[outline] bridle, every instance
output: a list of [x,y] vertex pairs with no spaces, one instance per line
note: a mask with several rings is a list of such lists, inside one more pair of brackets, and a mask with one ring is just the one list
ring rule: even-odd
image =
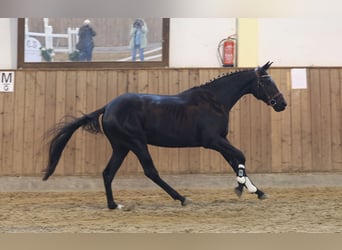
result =
[[266,78],[270,78],[270,76],[268,75],[264,75],[260,76],[258,71],[256,68],[255,72],[257,77],[258,95],[259,97],[261,89],[265,95],[266,95],[267,99],[266,103],[271,106],[273,107],[274,106],[277,104],[277,98],[281,96],[282,98],[283,94],[280,92],[279,92],[274,95],[270,95],[267,90],[267,89],[264,84],[262,80],[262,79]]

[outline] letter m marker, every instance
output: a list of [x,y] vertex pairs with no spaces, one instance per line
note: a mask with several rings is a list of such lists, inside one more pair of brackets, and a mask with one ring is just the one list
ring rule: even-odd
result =
[[0,92],[13,92],[14,90],[14,72],[12,71],[0,71]]

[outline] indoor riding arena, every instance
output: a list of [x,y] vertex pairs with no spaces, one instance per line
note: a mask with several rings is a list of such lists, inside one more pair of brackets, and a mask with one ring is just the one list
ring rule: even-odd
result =
[[[111,61],[108,51],[115,51],[101,35],[107,25],[118,24],[112,20],[100,25],[104,20],[89,19],[97,33],[95,37],[94,62],[68,62],[66,55],[60,60],[63,43],[55,44],[55,61],[30,62],[25,55],[25,32],[43,32],[34,29],[34,20],[22,18],[0,18],[0,28],[18,35],[18,46],[8,43],[7,48],[0,48],[0,53],[8,56],[8,63],[0,64],[1,83],[0,106],[0,233],[281,233],[294,232],[317,233],[342,233],[342,63],[308,57],[302,62],[298,50],[310,55],[309,39],[298,37],[296,57],[287,51],[267,50],[265,32],[273,33],[277,22],[270,24],[257,18],[190,19],[174,18],[159,20],[145,20],[149,27],[151,50],[157,49],[157,41],[162,39],[161,59],[151,52],[145,56],[146,61],[134,62]],[[221,77],[229,77],[263,65],[271,59],[273,63],[264,77],[256,75],[261,87],[265,78],[272,79],[288,105],[279,113],[272,108],[273,101],[266,103],[252,95],[243,95],[230,110],[227,140],[244,154],[246,171],[251,182],[265,193],[267,199],[258,199],[246,182],[241,197],[236,191],[238,177],[222,153],[207,147],[163,147],[147,145],[154,165],[165,182],[187,199],[184,204],[172,198],[146,175],[137,156],[130,150],[112,182],[114,201],[121,205],[115,209],[108,209],[102,174],[112,155],[112,147],[106,135],[89,133],[81,128],[76,131],[66,145],[53,175],[46,181],[42,181],[49,158],[49,144],[53,135],[51,131],[65,116],[69,119],[94,112],[122,94],[129,93],[164,95],[175,95],[193,87],[210,84]],[[217,44],[230,34],[237,34],[235,38],[223,40],[234,43],[232,66],[217,62]],[[188,40],[200,38],[205,39],[196,45],[197,51],[212,48],[213,60],[205,53],[193,53],[194,59],[186,59],[191,51]],[[300,33],[307,23],[296,23],[294,30],[293,19],[279,19],[278,25]],[[54,27],[53,32],[60,32],[57,27],[67,27],[69,22],[52,19],[39,20]],[[246,44],[250,39],[260,41],[251,47],[259,54],[248,54]],[[331,46],[341,46],[342,36],[337,39]],[[82,25],[84,20],[73,19],[71,23]],[[116,45],[116,49],[125,54],[123,45]],[[202,34],[198,33],[196,22],[200,22]],[[254,33],[250,30],[258,31],[258,37],[247,37]],[[177,35],[185,39],[181,48]],[[223,36],[213,27],[222,27]],[[12,52],[13,46],[18,54],[18,61]],[[154,34],[154,29],[161,29],[162,34]],[[329,39],[329,26],[324,37]],[[43,46],[46,41],[37,36]],[[192,29],[193,33],[187,32],[181,29]],[[208,38],[216,37],[215,44]],[[336,51],[334,57],[342,58]],[[112,44],[120,43],[111,39]],[[210,126],[216,127],[214,120]]]

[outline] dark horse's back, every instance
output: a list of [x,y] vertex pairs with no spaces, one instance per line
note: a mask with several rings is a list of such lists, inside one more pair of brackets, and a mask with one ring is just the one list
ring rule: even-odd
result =
[[130,93],[124,94],[111,101],[107,106],[102,119],[104,132],[111,135],[112,141],[110,142],[114,145],[129,143],[126,140],[137,138],[141,139],[148,144],[167,147],[194,147],[203,145],[204,140],[210,136],[208,129],[204,130],[212,120],[220,121],[210,125],[211,130],[216,134],[218,129],[223,134],[227,132],[228,115],[223,106],[219,105],[214,99],[209,92],[201,90],[189,92],[185,92],[178,95],[169,95],[134,94]]

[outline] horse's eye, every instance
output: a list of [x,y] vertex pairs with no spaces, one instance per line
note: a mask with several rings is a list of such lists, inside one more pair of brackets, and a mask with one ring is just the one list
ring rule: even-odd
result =
[[267,78],[266,80],[265,78],[264,84],[269,85],[272,83],[271,79]]

